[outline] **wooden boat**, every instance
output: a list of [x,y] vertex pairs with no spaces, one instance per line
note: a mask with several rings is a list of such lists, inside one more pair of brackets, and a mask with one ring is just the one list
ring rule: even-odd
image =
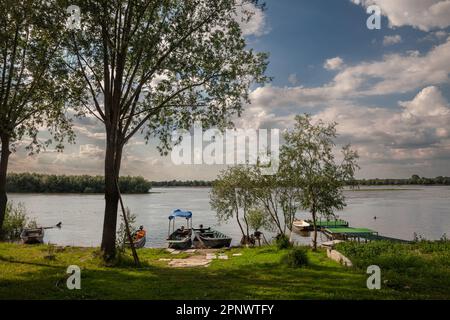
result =
[[194,229],[194,238],[193,242],[195,247],[214,248],[219,248],[230,247],[232,238],[227,236],[224,234],[216,230],[209,228],[204,229]]
[[40,227],[40,228],[24,228],[20,236],[21,239],[24,244],[36,244],[43,243],[44,241],[44,232],[45,234],[44,228]]
[[170,234],[167,240],[168,244],[168,247],[173,249],[182,250],[188,249],[192,247],[192,229],[188,229],[180,230],[182,229],[178,229],[176,230]]
[[292,227],[293,227],[293,231],[301,232],[302,231],[306,231],[310,228],[311,224],[305,221],[306,220],[294,220]]
[[[135,238],[137,230],[133,235],[134,242],[133,243],[135,248],[143,248],[145,246],[146,242],[146,236],[144,236],[138,239]],[[126,241],[126,245],[129,247],[131,247],[130,242],[128,241]]]
[[[192,211],[184,211],[179,209],[175,209],[169,217],[169,227],[168,236],[167,240],[169,248],[181,250],[188,249],[192,246]],[[183,226],[175,230],[175,220],[177,217],[186,218],[186,228]]]

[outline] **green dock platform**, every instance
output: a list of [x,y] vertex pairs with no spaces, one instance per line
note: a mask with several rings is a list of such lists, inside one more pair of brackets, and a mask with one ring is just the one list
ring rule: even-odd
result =
[[[316,225],[318,229],[333,228],[344,227],[348,227],[349,225],[350,224],[346,221],[341,219],[336,219],[338,220],[318,220],[316,221]],[[313,222],[309,220],[307,222],[311,224],[312,227],[313,223]]]
[[329,228],[324,228],[323,233],[333,240],[341,240],[358,239],[356,240],[364,239],[368,240],[368,239],[373,237],[378,236],[378,232],[371,229],[365,228],[342,227],[333,227]]

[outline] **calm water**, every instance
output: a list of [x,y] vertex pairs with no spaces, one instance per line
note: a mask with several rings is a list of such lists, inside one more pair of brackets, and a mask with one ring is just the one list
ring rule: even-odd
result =
[[[450,237],[450,187],[398,187],[393,190],[387,190],[382,187],[365,187],[358,191],[346,191],[348,207],[339,213],[340,217],[349,221],[351,226],[367,227],[375,230],[383,235],[412,240],[414,232],[429,239],[438,239],[445,233]],[[51,226],[62,220],[63,228],[47,230],[45,241],[61,245],[98,246],[101,240],[104,201],[102,195],[54,194],[9,194],[9,200],[23,203],[27,208],[31,217],[36,218],[40,225]],[[233,237],[234,244],[240,239],[240,234],[236,221],[231,221],[226,224],[218,225],[214,212],[209,208],[209,188],[154,188],[151,194],[141,195],[124,195],[124,202],[137,217],[137,225],[143,224],[148,232],[147,247],[164,247],[168,229],[168,216],[174,208],[188,209],[193,212],[193,225],[201,224],[211,226]],[[297,242],[310,242],[308,238],[294,237]],[[299,212],[298,217],[308,218],[307,214]],[[182,224],[184,219],[178,219],[177,223]]]

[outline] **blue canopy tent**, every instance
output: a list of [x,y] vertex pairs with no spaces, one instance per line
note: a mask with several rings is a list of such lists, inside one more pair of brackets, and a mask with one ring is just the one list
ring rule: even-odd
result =
[[[180,217],[184,218],[187,220],[186,223],[186,229],[192,229],[192,212],[190,211],[184,211],[180,209],[176,209],[169,215],[168,220],[169,218],[169,232],[168,230],[169,236],[171,232],[170,227],[170,223],[172,220],[172,232],[176,231],[175,230],[175,218]],[[190,224],[189,222],[190,220]]]
[[177,217],[183,217],[187,219],[191,219],[192,217],[192,212],[190,211],[184,211],[180,209],[177,209],[173,211],[171,215],[169,215],[169,220],[175,219]]

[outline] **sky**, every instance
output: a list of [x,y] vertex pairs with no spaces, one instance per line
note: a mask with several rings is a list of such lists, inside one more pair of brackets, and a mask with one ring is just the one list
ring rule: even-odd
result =
[[[264,86],[253,87],[250,96],[251,104],[247,105],[241,118],[235,120],[236,128],[267,129],[286,129],[292,126],[295,114],[310,113],[315,121],[337,122],[337,147],[350,143],[360,156],[360,170],[356,176],[360,178],[404,178],[416,174],[429,177],[450,174],[450,0],[266,0],[265,11],[256,10],[252,20],[241,27],[249,48],[270,54],[267,74],[274,79]],[[51,146],[38,154],[29,157],[21,144],[11,158],[10,167],[13,172],[33,172],[63,174],[103,174],[103,164],[105,137],[104,128],[92,118],[75,120],[76,144],[66,145],[63,153],[56,152]],[[163,180],[214,179],[223,166],[217,165],[175,165],[169,156],[161,157],[156,149],[157,141],[146,142],[138,135],[125,148],[121,175],[140,175],[150,180],[159,181]],[[365,23],[370,16],[365,9],[376,4],[382,12],[381,29],[370,30]]]

